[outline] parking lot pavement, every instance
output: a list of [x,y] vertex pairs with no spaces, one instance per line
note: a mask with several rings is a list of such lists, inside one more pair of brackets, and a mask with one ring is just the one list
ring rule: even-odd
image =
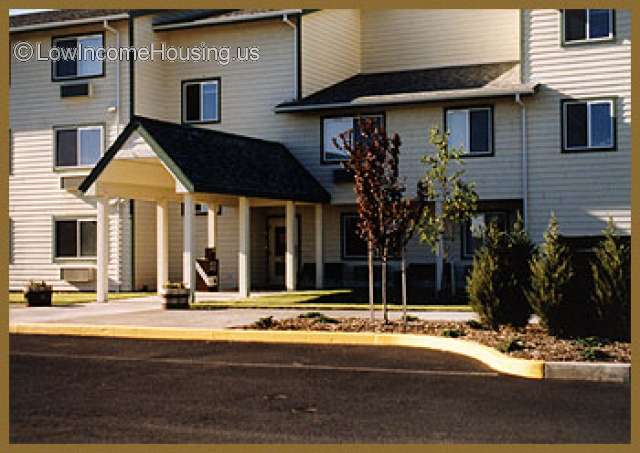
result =
[[426,443],[454,442],[507,443],[627,443],[630,438],[630,385],[571,381],[529,380],[498,375],[476,361],[441,352],[390,347],[286,345],[245,343],[123,340],[112,339],[13,335],[10,339],[10,442],[75,442],[282,443],[373,442]]

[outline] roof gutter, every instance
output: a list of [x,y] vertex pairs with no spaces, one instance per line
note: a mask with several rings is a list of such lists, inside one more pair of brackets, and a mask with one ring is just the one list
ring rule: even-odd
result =
[[253,14],[241,14],[222,17],[216,17],[197,20],[172,24],[158,25],[153,27],[154,30],[170,30],[200,26],[221,24],[256,20],[261,19],[279,18],[285,15],[301,14],[303,9],[287,9]]
[[126,13],[121,14],[87,18],[53,22],[48,22],[44,23],[12,27],[9,28],[10,33],[17,32],[21,32],[45,29],[67,27],[77,25],[82,25],[92,23],[101,23],[105,21],[122,20],[128,19],[129,15]]
[[385,99],[375,99],[375,96],[369,96],[361,98],[366,100],[351,102],[342,102],[322,104],[296,105],[290,105],[276,106],[274,109],[275,113],[306,112],[335,109],[344,109],[365,108],[375,106],[388,106],[418,104],[451,100],[458,100],[480,98],[503,97],[509,97],[515,95],[523,96],[535,94],[537,84],[529,86],[525,86],[518,89],[493,89],[487,90],[477,89],[459,90],[455,92],[444,92],[440,95],[428,96],[402,96],[391,95]]

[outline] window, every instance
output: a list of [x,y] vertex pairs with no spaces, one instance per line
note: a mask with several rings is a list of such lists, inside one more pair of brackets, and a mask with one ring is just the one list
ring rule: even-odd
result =
[[103,48],[103,34],[91,34],[93,35],[62,37],[53,39],[52,46],[59,49],[59,57],[58,61],[52,61],[53,69],[53,80],[64,80],[80,78],[96,77],[104,75],[104,61],[98,60],[97,50]]
[[[194,206],[194,210],[196,215],[207,215],[208,213],[208,206],[209,205],[205,204],[196,203]],[[181,203],[181,216],[184,216],[184,203]]]
[[445,129],[450,133],[449,138],[449,145],[458,149],[462,149],[462,153],[468,155],[488,155],[493,152],[492,141],[492,109],[489,107],[473,107],[475,108],[453,109],[447,109],[445,116]]
[[358,116],[328,117],[322,119],[322,150],[321,157],[323,163],[337,163],[348,160],[349,156],[344,150],[339,149],[334,145],[333,140],[335,137],[337,140],[340,134],[347,132],[351,135],[351,140],[353,140],[355,130],[355,136],[358,137],[357,131],[360,120],[367,119],[371,119],[377,127],[384,127],[384,117],[381,113],[375,115]]
[[103,149],[103,130],[101,126],[87,126],[89,127],[67,128],[59,128],[55,130],[56,152],[56,167],[83,167],[95,165],[101,157]]
[[72,219],[67,220],[55,220],[55,256],[59,258],[77,258],[96,257],[97,225],[96,220]]
[[508,222],[509,216],[507,212],[496,211],[494,212],[486,212],[475,215],[470,222],[466,222],[463,226],[462,237],[463,258],[472,258],[477,250],[482,244],[483,233],[488,225],[494,222],[501,231],[508,231]]
[[221,99],[220,94],[220,79],[213,79],[204,81],[191,81],[183,82],[182,90],[183,114],[183,122],[188,123],[205,123],[220,122],[220,116]]
[[353,213],[354,214],[343,214],[341,219],[342,223],[341,227],[342,249],[342,255],[343,259],[362,259],[367,257],[368,246],[367,241],[362,239],[359,234],[358,223],[359,218],[357,214]]
[[615,127],[614,100],[569,101],[562,101],[563,132],[563,150],[567,151],[586,150],[612,150],[615,146]]
[[612,39],[614,35],[614,25],[613,10],[607,9],[567,9],[563,11],[563,42],[566,44]]

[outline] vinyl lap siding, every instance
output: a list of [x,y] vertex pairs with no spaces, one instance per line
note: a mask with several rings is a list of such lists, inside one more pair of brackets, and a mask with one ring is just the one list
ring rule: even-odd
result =
[[[523,67],[525,79],[541,83],[540,93],[527,102],[529,131],[530,230],[534,238],[540,240],[547,225],[550,213],[554,211],[558,217],[562,234],[577,236],[598,234],[605,226],[609,216],[613,217],[619,228],[625,232],[630,233],[630,201],[631,179],[629,163],[631,159],[631,71],[630,14],[624,10],[616,10],[616,41],[609,43],[598,43],[561,47],[560,42],[560,10],[528,10],[523,13],[525,44]],[[566,98],[590,98],[595,97],[617,97],[617,152],[561,153],[560,100]]]
[[[92,79],[93,97],[61,100],[59,92],[60,82],[51,82],[51,63],[43,61],[18,62],[14,59],[11,64],[10,111],[10,123],[13,139],[12,161],[13,173],[10,177],[9,190],[9,211],[14,224],[13,262],[10,267],[10,289],[19,290],[29,279],[43,279],[59,290],[94,289],[95,282],[77,284],[60,280],[60,268],[66,266],[95,267],[95,260],[73,260],[64,262],[54,259],[54,219],[58,217],[70,217],[95,218],[95,202],[60,188],[60,177],[87,173],[75,171],[54,171],[54,138],[53,127],[86,124],[104,124],[105,148],[113,141],[117,134],[115,113],[110,113],[106,110],[115,104],[115,63],[106,63],[106,76]],[[129,282],[126,262],[122,262],[122,257],[127,255],[122,238],[126,233],[128,219],[122,212],[121,205],[113,205],[110,211],[110,285],[112,289],[127,288]],[[50,48],[51,36],[102,31],[102,24],[11,36],[11,42],[28,41],[33,45],[41,44],[43,52]],[[121,117],[123,124],[128,118],[127,65],[121,65]],[[121,21],[113,24],[121,32],[121,42],[127,43],[127,22]],[[114,34],[106,33],[105,38],[107,46],[115,46]]]
[[363,10],[362,15],[362,72],[380,72],[517,60],[519,56],[519,22],[518,9],[506,10],[470,9],[466,10],[408,9],[394,10]]
[[323,10],[302,16],[302,96],[306,96],[360,72],[360,38],[361,34],[360,19],[360,10],[341,10]]

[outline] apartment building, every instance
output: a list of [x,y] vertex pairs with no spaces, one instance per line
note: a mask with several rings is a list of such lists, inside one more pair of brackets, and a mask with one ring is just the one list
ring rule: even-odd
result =
[[[352,183],[339,164],[346,156],[331,143],[334,136],[354,127],[358,118],[370,117],[402,137],[401,172],[411,190],[424,171],[419,158],[431,150],[427,136],[432,125],[450,131],[453,143],[463,146],[466,177],[475,183],[481,201],[475,225],[494,220],[507,229],[520,211],[533,240],[540,241],[552,210],[558,217],[563,235],[577,239],[598,236],[611,215],[622,232],[630,235],[630,145],[631,70],[630,13],[619,10],[200,10],[180,11],[64,10],[11,17],[11,48],[25,42],[40,49],[120,46],[189,48],[208,45],[256,52],[258,59],[225,63],[206,61],[18,61],[14,51],[11,65],[10,286],[17,290],[29,279],[43,279],[61,290],[154,290],[167,281],[182,281],[194,290],[201,272],[196,263],[207,247],[216,247],[221,289],[238,289],[242,295],[256,288],[366,285],[366,246],[355,233],[357,218]],[[458,225],[451,241],[452,276],[459,286],[478,242],[470,225]],[[430,280],[447,266],[416,240],[410,246],[408,260],[415,281]]]

